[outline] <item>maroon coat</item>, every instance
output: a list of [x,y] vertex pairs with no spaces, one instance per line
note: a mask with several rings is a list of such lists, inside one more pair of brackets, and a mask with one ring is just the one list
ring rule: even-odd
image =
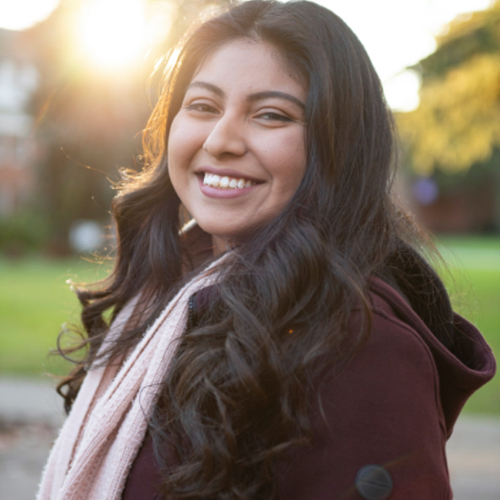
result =
[[[399,293],[380,279],[374,278],[370,285],[373,308],[373,326],[367,343],[342,374],[321,389],[326,422],[321,418],[317,409],[313,408],[314,440],[310,446],[296,450],[290,459],[279,464],[277,482],[279,500],[383,500],[446,500],[452,498],[444,444],[452,432],[454,424],[465,402],[472,393],[493,377],[495,370],[495,360],[489,347],[477,329],[459,315],[454,314],[454,327],[460,339],[460,347],[452,352],[443,345]],[[159,500],[158,489],[160,478],[153,455],[151,439],[148,435],[133,465],[123,495],[123,500]],[[360,311],[353,311],[353,322],[358,322]],[[175,463],[173,452],[169,450],[171,461]]]

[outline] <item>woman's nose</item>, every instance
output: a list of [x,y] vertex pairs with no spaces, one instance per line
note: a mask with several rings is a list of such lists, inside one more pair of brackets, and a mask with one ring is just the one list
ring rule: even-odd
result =
[[241,156],[245,154],[247,150],[247,146],[244,131],[244,124],[240,123],[239,120],[229,114],[225,114],[218,119],[205,141],[203,148],[210,154],[215,157],[219,157],[225,155],[230,155]]

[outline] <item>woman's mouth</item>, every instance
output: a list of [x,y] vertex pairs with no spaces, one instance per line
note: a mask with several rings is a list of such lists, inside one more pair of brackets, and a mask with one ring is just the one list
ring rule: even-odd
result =
[[244,178],[238,178],[227,176],[220,176],[216,174],[205,172],[203,180],[203,185],[209,186],[213,188],[224,190],[242,189],[250,187],[258,183]]

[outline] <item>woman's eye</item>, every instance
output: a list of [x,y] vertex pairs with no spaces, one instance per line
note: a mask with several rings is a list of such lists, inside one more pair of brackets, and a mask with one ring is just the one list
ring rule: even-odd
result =
[[258,114],[258,118],[261,118],[267,121],[274,121],[289,122],[293,120],[287,116],[279,113],[273,112],[266,112],[259,115]]
[[203,113],[217,113],[218,111],[216,108],[206,103],[196,103],[196,102],[190,104],[186,106],[187,109],[193,111],[197,111]]

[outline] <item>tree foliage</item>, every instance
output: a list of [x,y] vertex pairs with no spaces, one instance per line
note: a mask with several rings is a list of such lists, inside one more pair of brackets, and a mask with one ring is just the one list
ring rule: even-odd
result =
[[500,2],[496,2],[490,9],[464,17],[460,17],[450,24],[448,32],[439,37],[437,50],[413,68],[421,73],[422,79],[419,107],[415,111],[398,114],[397,119],[401,137],[408,150],[412,167],[419,175],[430,175],[436,171],[450,174],[467,171],[474,164],[498,165],[489,161],[495,149],[500,147]]

